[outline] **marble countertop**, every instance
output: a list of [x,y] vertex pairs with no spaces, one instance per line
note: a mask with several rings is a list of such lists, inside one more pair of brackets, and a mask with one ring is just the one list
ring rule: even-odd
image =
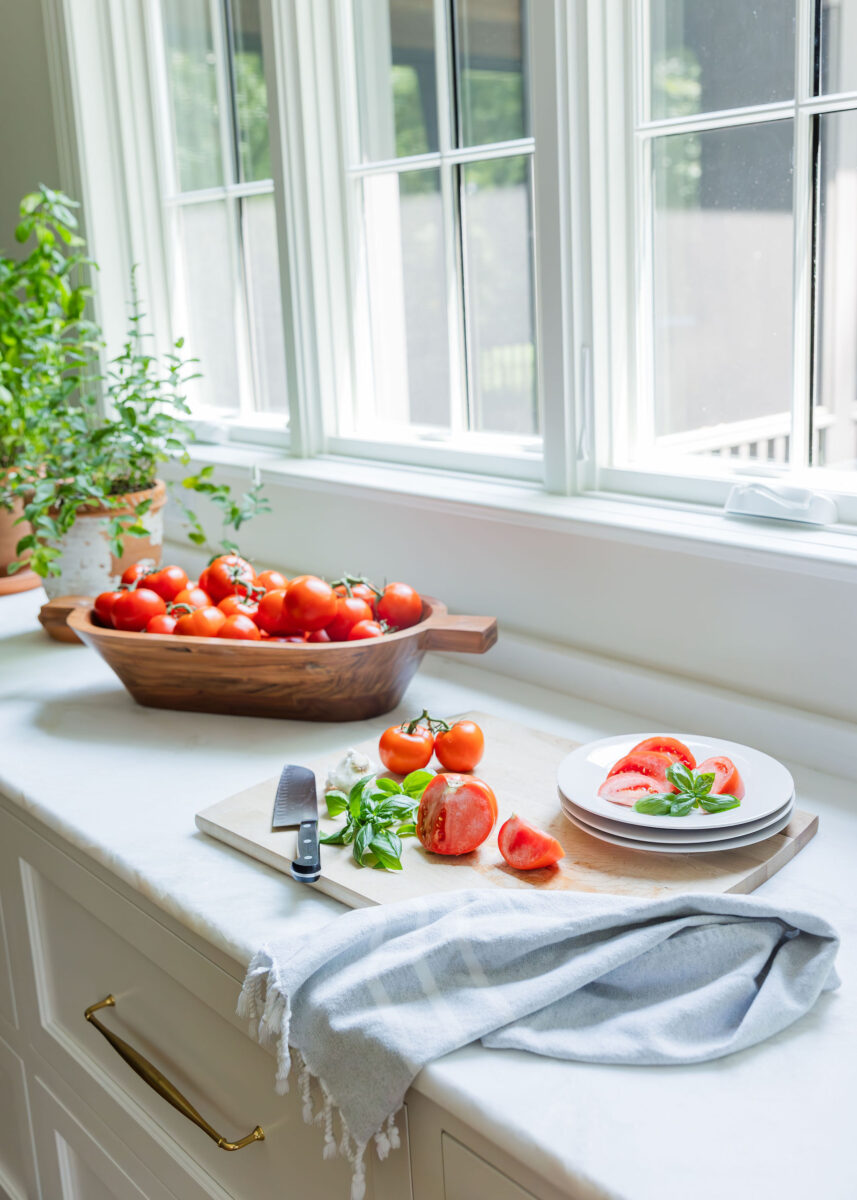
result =
[[[857,1052],[857,917],[853,866],[857,859],[857,796],[852,782],[792,764],[801,806],[820,815],[820,834],[761,890],[767,898],[813,909],[835,923],[844,939],[838,963],[843,987],[821,998],[811,1015],[763,1045],[716,1062],[678,1068],[637,1068],[570,1063],[473,1045],[432,1064],[417,1079],[415,1087],[565,1190],[632,1200],[747,1198],[851,1200],[857,1195],[857,1157],[852,1150]],[[243,964],[270,937],[315,929],[344,911],[340,904],[206,837],[194,827],[196,810],[279,770],[285,759],[318,754],[367,737],[391,723],[391,717],[342,726],[176,713],[137,707],[94,651],[50,642],[34,621],[42,592],[0,598],[0,792],[112,871],[165,912]],[[448,712],[479,708],[581,740],[650,726],[645,714],[625,712],[495,675],[481,665],[429,656],[405,698],[402,715],[423,707]]]

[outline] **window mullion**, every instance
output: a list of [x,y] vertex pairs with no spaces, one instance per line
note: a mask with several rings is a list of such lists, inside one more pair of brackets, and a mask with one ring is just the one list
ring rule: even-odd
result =
[[811,418],[813,387],[813,307],[815,234],[814,229],[815,191],[814,146],[817,117],[802,109],[802,103],[811,97],[813,77],[813,0],[798,0],[796,32],[796,100],[795,104],[793,202],[794,246],[793,385],[789,464],[792,469],[803,469],[811,464]]

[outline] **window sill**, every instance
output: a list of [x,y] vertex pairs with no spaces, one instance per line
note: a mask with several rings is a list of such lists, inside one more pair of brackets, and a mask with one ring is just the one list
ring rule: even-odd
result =
[[669,549],[699,556],[847,581],[857,580],[857,535],[845,526],[815,527],[771,520],[724,516],[718,507],[639,499],[595,492],[573,497],[552,495],[529,483],[332,456],[303,459],[283,457],[282,452],[261,446],[195,444],[191,460],[259,471],[262,482],[363,498],[395,497],[397,503],[527,528],[542,529],[616,541],[633,541],[635,546]]

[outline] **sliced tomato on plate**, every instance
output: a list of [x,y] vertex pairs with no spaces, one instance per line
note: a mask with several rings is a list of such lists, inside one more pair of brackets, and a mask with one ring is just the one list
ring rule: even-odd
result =
[[689,769],[693,770],[696,765],[694,756],[688,747],[677,738],[664,735],[657,735],[645,739],[636,745],[630,753],[634,754],[638,752],[654,752],[667,755],[675,761],[680,761]]
[[650,777],[635,771],[629,771],[609,776],[601,785],[598,790],[599,797],[619,805],[632,807],[637,800],[649,795],[657,795],[669,790],[675,790],[670,787],[666,788]]
[[729,757],[721,755],[709,757],[697,766],[696,770],[697,774],[705,774],[712,773],[716,776],[710,791],[710,795],[730,795],[741,801],[745,794],[745,786],[737,768]]
[[631,752],[618,760],[608,773],[607,779],[620,774],[633,773],[648,777],[653,780],[659,785],[658,790],[662,792],[677,790],[668,780],[666,772],[673,765],[676,760],[665,754],[653,751],[632,750]]
[[565,853],[560,843],[553,837],[514,814],[501,826],[498,836],[498,844],[501,854],[508,865],[518,870],[531,870],[554,866]]

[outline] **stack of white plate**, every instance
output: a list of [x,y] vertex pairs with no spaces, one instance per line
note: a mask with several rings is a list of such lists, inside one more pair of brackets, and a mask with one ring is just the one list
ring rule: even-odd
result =
[[752,748],[720,739],[678,735],[699,763],[714,755],[727,755],[735,764],[745,785],[745,794],[739,807],[711,815],[695,807],[687,817],[650,816],[600,798],[597,792],[612,766],[638,743],[654,734],[641,733],[604,739],[581,746],[564,759],[558,770],[558,787],[561,809],[572,823],[597,839],[624,848],[661,853],[695,853],[721,851],[752,845],[780,832],[788,824],[795,806],[794,782],[788,770],[778,761]]

